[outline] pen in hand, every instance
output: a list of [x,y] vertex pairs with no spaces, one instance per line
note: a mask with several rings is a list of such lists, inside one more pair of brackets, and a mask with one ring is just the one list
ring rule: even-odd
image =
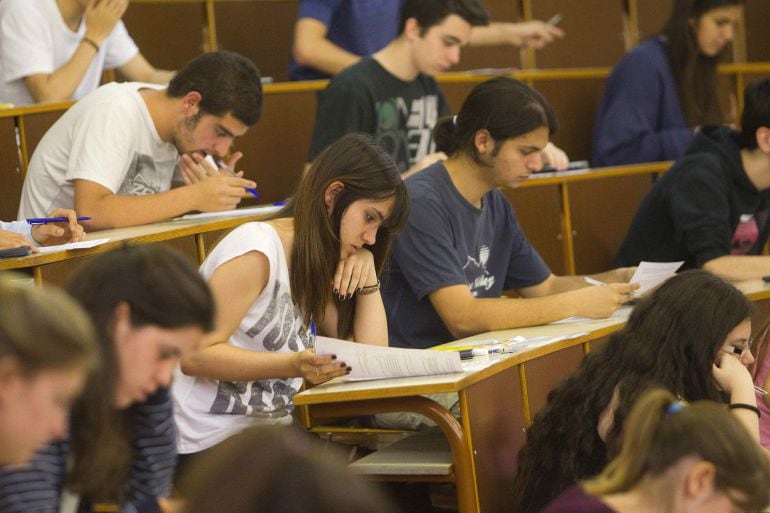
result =
[[[26,222],[31,225],[40,225],[54,223],[64,223],[69,222],[69,218],[65,217],[51,217],[47,218],[27,218]],[[91,217],[84,216],[80,216],[76,218],[78,222],[83,221],[87,221],[91,219]]]
[[[215,162],[220,170],[223,170],[229,174],[230,176],[237,177],[237,176],[234,170],[220,159]],[[259,198],[259,194],[257,190],[253,188],[244,187],[246,191],[256,198]]]

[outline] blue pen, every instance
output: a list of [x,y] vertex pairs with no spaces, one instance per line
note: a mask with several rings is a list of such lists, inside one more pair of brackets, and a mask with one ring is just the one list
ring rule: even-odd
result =
[[[233,177],[237,177],[237,176],[233,169],[221,160],[217,160],[217,164],[220,169],[224,170]],[[256,198],[259,198],[259,194],[257,190],[253,188],[244,187],[246,191]]]
[[[53,217],[51,218],[27,218],[26,222],[31,225],[40,225],[52,223],[64,223],[70,220],[66,217]],[[91,217],[84,216],[80,216],[76,218],[78,222],[83,221],[87,221],[91,219]]]
[[311,335],[310,342],[310,346],[313,347],[315,346],[315,341],[317,333],[317,330],[315,322],[311,320],[310,323],[310,329]]

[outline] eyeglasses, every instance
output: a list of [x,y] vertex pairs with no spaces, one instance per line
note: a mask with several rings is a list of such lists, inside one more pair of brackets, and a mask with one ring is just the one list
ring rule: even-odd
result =
[[725,352],[737,355],[739,358],[752,350],[751,349],[753,342],[753,337],[749,337],[745,345],[741,346],[731,346],[730,349],[723,349]]

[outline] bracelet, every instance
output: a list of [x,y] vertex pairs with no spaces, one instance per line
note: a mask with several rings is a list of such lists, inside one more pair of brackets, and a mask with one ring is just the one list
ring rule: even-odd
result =
[[83,37],[80,41],[91,45],[95,50],[97,54],[100,50],[100,46],[93,40],[87,37]]
[[378,280],[376,284],[369,286],[365,286],[359,289],[358,292],[359,295],[366,295],[371,294],[377,292],[380,288],[380,281]]
[[742,403],[733,403],[729,405],[729,409],[745,409],[756,413],[758,417],[761,417],[761,412],[758,407],[750,404]]

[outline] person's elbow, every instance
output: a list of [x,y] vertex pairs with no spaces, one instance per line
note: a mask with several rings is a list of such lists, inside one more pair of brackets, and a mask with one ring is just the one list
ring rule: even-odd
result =
[[729,280],[733,278],[731,271],[731,266],[727,264],[725,257],[717,257],[707,261],[701,265],[701,268],[725,279]]
[[464,308],[459,308],[449,312],[444,312],[439,314],[445,326],[454,339],[459,339],[469,337],[489,330],[483,325],[483,319],[473,313],[472,309]]
[[294,59],[297,64],[304,66],[313,66],[316,62],[317,56],[316,49],[317,45],[313,41],[306,38],[295,38],[295,39],[292,49]]

